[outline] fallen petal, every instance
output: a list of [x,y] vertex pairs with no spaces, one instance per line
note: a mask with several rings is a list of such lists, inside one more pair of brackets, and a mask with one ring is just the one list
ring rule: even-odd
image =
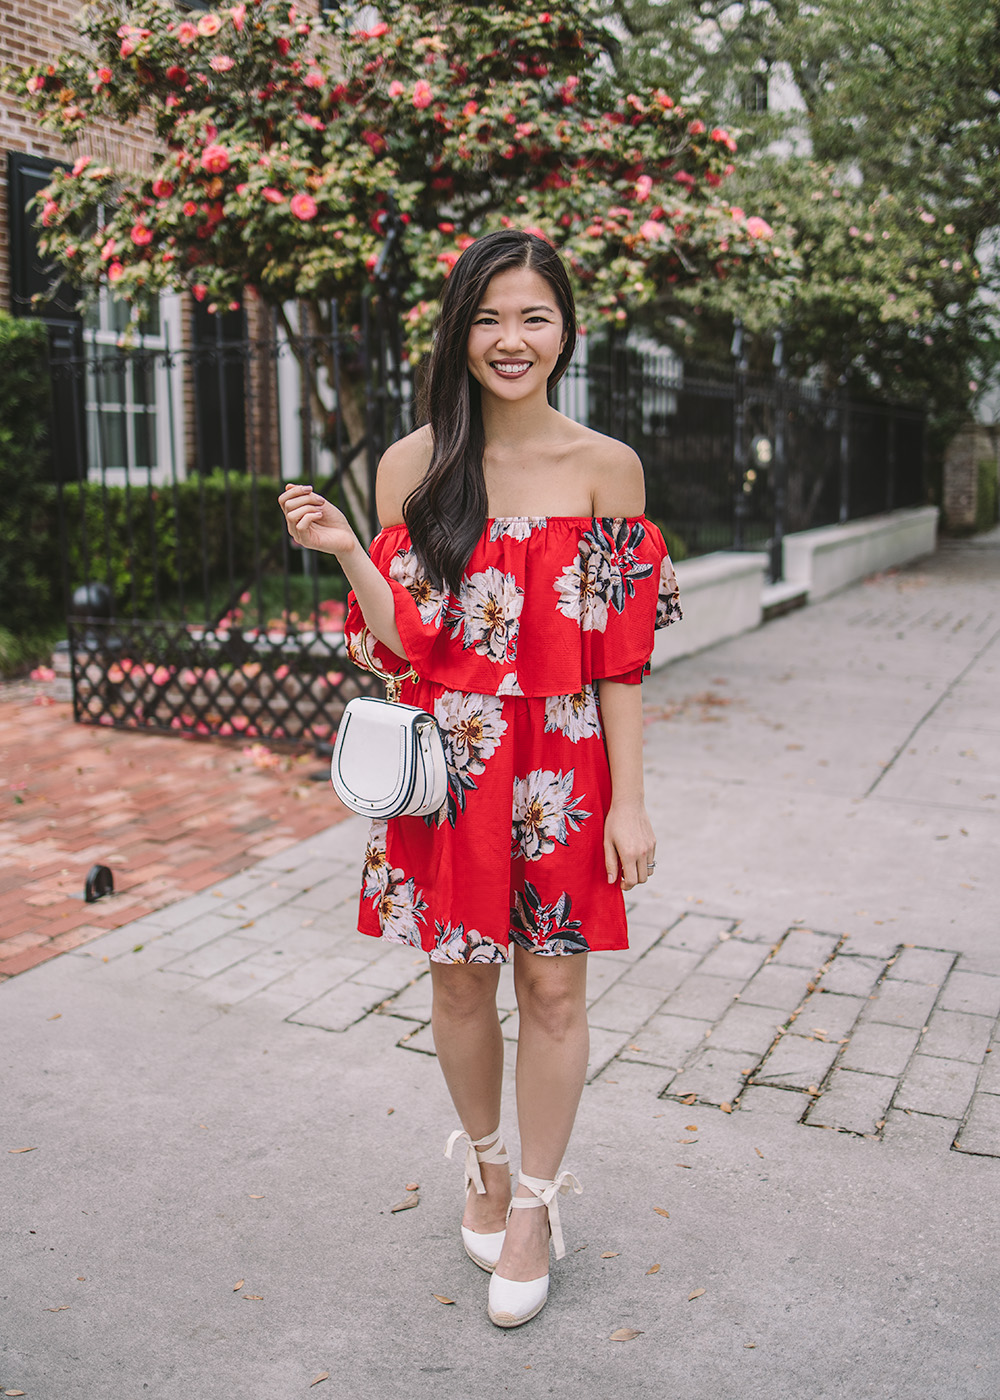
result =
[[610,1258],[619,1257],[619,1252],[606,1251],[599,1256],[603,1259],[607,1259]]
[[310,1388],[329,1378],[329,1372],[325,1372],[320,1374],[310,1382]]
[[621,1328],[610,1334],[610,1340],[621,1341],[629,1341],[641,1335],[641,1329]]
[[455,1305],[455,1300],[445,1296],[434,1293],[432,1296],[443,1305]]
[[646,1276],[658,1273],[660,1271],[661,1265],[658,1263],[650,1267],[646,1272]]
[[391,1207],[391,1213],[396,1213],[414,1208],[419,1204],[419,1196],[417,1192],[412,1193]]
[[706,1290],[705,1288],[698,1288],[690,1293],[688,1296],[688,1301],[691,1301],[705,1294]]
[[665,1218],[669,1218],[669,1213],[665,1208],[653,1207],[654,1212],[660,1215]]

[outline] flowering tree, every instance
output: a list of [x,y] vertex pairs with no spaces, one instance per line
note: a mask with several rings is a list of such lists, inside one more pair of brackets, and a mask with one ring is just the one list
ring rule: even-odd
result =
[[678,103],[663,88],[629,90],[604,60],[616,42],[602,26],[600,0],[555,0],[544,12],[512,0],[486,5],[383,0],[379,23],[360,24],[372,7],[350,0],[329,17],[329,29],[285,3],[251,0],[182,20],[170,0],[137,0],[123,24],[119,0],[96,0],[81,15],[82,49],[23,72],[17,80],[26,103],[70,142],[96,119],[151,119],[161,148],[155,167],[138,175],[84,156],[55,178],[41,199],[42,247],[62,273],[91,295],[102,286],[139,305],[162,289],[188,289],[212,311],[238,306],[247,291],[280,308],[291,298],[307,301],[318,329],[326,329],[330,298],[355,308],[382,249],[391,194],[406,225],[404,309],[410,355],[416,359],[427,348],[439,287],[464,246],[480,232],[507,224],[533,228],[559,245],[575,271],[585,322],[624,322],[632,309],[700,279],[721,277],[740,266],[751,280],[782,273],[788,261],[770,224],[728,203],[724,188],[735,167],[736,141],[697,107]]

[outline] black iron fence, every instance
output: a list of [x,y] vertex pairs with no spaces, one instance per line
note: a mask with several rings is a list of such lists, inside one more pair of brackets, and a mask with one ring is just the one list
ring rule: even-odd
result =
[[[243,317],[193,318],[175,341],[165,318],[132,349],[119,346],[113,327],[85,326],[54,334],[51,359],[55,409],[52,437],[68,608],[68,651],[76,718],[82,722],[322,745],[330,741],[346,701],[373,685],[347,658],[343,632],[347,585],[335,560],[296,548],[288,538],[275,500],[282,481],[308,479],[350,513],[361,533],[375,532],[374,469],[385,446],[412,426],[412,385],[402,351],[392,287],[386,284],[363,304],[359,324],[344,325],[330,306],[322,324],[257,315],[250,335]],[[739,354],[732,372],[695,368],[659,346],[613,338],[591,343],[557,392],[563,411],[635,446],[647,466],[647,513],[662,526],[679,557],[723,549],[768,549],[778,578],[783,534],[924,501],[923,426],[920,413],[790,381],[779,366],[769,377],[751,375]]]

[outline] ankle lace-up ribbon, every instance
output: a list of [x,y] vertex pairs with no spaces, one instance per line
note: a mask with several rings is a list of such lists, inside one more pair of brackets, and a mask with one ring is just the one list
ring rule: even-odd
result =
[[558,1195],[571,1193],[582,1194],[583,1189],[577,1178],[570,1171],[561,1171],[554,1180],[535,1178],[518,1171],[518,1181],[532,1192],[532,1196],[524,1198],[515,1196],[511,1202],[511,1208],[525,1209],[541,1205],[547,1208],[553,1248],[557,1259],[564,1257],[565,1250],[558,1208]]
[[466,1153],[464,1166],[466,1187],[474,1184],[477,1194],[485,1194],[486,1189],[482,1177],[480,1163],[502,1164],[510,1161],[501,1139],[500,1127],[478,1140],[473,1141],[464,1129],[455,1130],[448,1139],[444,1152],[447,1158],[452,1159],[455,1146],[460,1143],[465,1145]]

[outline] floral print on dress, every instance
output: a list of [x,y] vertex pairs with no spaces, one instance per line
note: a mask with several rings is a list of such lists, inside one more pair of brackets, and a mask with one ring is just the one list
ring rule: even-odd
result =
[[509,672],[503,676],[496,690],[496,695],[501,697],[506,696],[523,697],[523,691],[519,683],[516,672]]
[[580,808],[585,795],[573,798],[574,768],[565,772],[539,769],[528,773],[525,777],[515,780],[513,792],[512,823],[512,856],[532,861],[552,852],[557,844],[567,846],[569,833],[579,830],[591,813]]
[[436,921],[435,947],[430,951],[430,960],[434,962],[455,963],[503,963],[507,961],[506,950],[492,939],[481,934],[475,929],[466,930],[461,922],[453,926],[450,922]]
[[550,955],[563,955],[589,951],[589,944],[580,930],[581,920],[569,918],[573,904],[570,895],[564,891],[551,904],[544,904],[537,889],[530,881],[526,881],[523,891],[517,893],[511,915],[510,936],[518,945],[535,954]]
[[511,662],[516,658],[519,621],[523,603],[523,594],[514,575],[492,566],[483,571],[464,576],[458,598],[449,600],[446,611],[446,625],[453,634],[462,633],[462,646],[496,662]]
[[660,570],[655,625],[655,631],[681,620],[683,616],[679,601],[679,589],[674,569],[668,554],[662,559]]
[[640,559],[637,552],[647,534],[641,521],[624,518],[594,518],[590,529],[582,534],[578,543],[577,559],[563,569],[553,586],[559,595],[558,610],[581,625],[582,630],[604,632],[608,626],[609,606],[619,614],[623,612],[626,600],[635,596],[635,581],[652,577],[653,564]]
[[364,862],[362,898],[371,900],[376,909],[382,936],[388,941],[406,944],[420,949],[422,944],[418,921],[423,922],[423,915],[427,908],[422,891],[416,887],[414,878],[406,879],[404,870],[391,868],[386,852],[387,824],[386,820],[378,820],[371,823]]
[[449,595],[433,586],[420,565],[416,552],[412,549],[401,549],[394,554],[389,566],[389,576],[406,588],[414,599],[422,622],[426,625],[441,626]]
[[383,819],[371,822],[363,865],[363,898],[378,900],[390,882],[391,876],[386,847],[387,837],[387,822]]
[[434,716],[441,732],[448,773],[448,790],[446,802],[438,812],[424,818],[428,824],[441,825],[446,819],[454,828],[459,812],[465,810],[466,792],[477,789],[472,776],[484,773],[486,761],[492,757],[508,727],[503,715],[503,703],[498,697],[446,690],[434,703]]
[[546,528],[547,522],[547,517],[497,517],[490,521],[489,540],[494,542],[503,538],[510,538],[517,541],[522,541],[528,538],[533,530]]
[[579,693],[547,697],[544,701],[545,724],[544,733],[561,733],[574,744],[583,739],[599,736],[602,731],[596,689],[593,684],[587,684]]

